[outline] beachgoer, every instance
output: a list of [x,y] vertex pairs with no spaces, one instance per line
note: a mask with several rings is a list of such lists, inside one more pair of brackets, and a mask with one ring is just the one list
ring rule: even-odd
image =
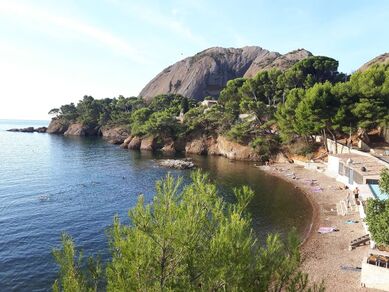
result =
[[348,192],[346,200],[347,204],[347,208],[351,207],[350,206],[351,194],[352,193]]
[[356,187],[353,192],[354,194],[355,199],[357,200],[359,197],[359,189],[360,188]]

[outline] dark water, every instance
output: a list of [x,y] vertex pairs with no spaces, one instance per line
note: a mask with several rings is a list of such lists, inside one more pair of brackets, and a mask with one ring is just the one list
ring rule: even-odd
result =
[[[98,139],[74,138],[46,134],[5,132],[7,128],[48,125],[46,121],[10,121],[0,120],[0,291],[49,291],[58,270],[51,256],[52,248],[58,246],[61,232],[65,231],[72,235],[78,247],[82,248],[85,254],[94,254],[100,251],[106,256],[107,241],[105,232],[116,212],[125,222],[128,209],[135,203],[139,194],[143,193],[147,202],[153,197],[155,180],[162,178],[170,171],[176,176],[183,176],[188,181],[190,171],[169,170],[157,166],[155,159],[161,158],[148,152],[127,151]],[[255,168],[251,163],[233,162],[223,158],[193,156],[196,164],[210,173],[210,177],[216,182],[227,200],[231,200],[231,189],[246,183],[257,193],[250,207],[254,228],[261,240],[270,232],[286,233],[295,225],[302,234],[308,225],[311,217],[310,205],[303,195],[288,184],[276,178],[266,175]]]

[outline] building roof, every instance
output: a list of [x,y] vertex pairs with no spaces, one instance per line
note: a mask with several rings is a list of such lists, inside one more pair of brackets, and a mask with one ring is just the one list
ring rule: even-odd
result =
[[[351,153],[345,154],[330,154],[330,156],[339,157],[340,161],[360,174],[364,177],[379,178],[380,173],[383,168],[389,168],[389,165],[382,161],[374,157],[370,156],[365,156],[357,154]],[[361,171],[363,166],[367,170]],[[351,161],[351,163],[347,163]]]

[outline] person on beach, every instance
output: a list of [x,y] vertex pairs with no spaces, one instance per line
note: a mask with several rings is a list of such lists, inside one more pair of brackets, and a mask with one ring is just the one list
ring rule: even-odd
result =
[[348,192],[346,200],[347,204],[347,208],[351,207],[350,206],[351,194],[352,193]]
[[359,189],[360,188],[356,187],[353,192],[354,194],[355,201],[358,206],[359,204]]

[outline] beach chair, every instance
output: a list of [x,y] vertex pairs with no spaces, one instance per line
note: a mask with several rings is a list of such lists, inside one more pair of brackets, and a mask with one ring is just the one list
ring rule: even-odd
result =
[[349,249],[350,251],[357,247],[361,245],[363,245],[367,244],[370,240],[369,234],[367,234],[351,241],[349,247]]

